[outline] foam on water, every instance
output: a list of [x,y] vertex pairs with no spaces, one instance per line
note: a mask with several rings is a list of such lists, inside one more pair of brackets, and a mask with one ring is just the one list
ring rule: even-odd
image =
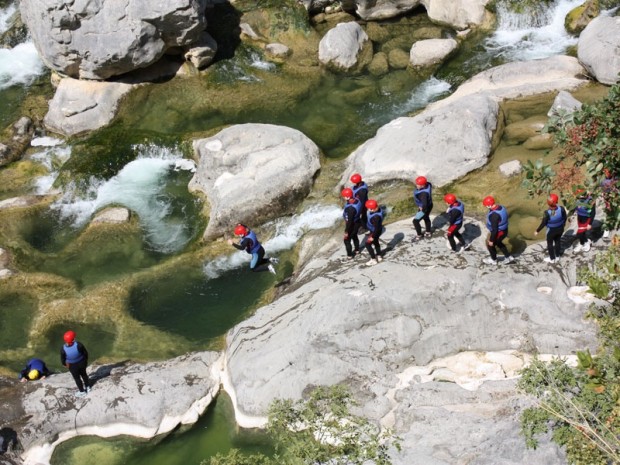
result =
[[86,194],[76,194],[75,189],[69,188],[60,200],[51,205],[64,219],[72,218],[74,227],[81,227],[87,223],[95,212],[109,205],[122,205],[137,214],[148,241],[155,250],[166,253],[170,253],[180,250],[190,239],[188,227],[185,222],[170,217],[172,210],[172,199],[165,192],[167,177],[171,171],[190,168],[188,164],[176,163],[183,157],[178,150],[150,145],[134,147],[139,156],[129,163],[115,176],[108,180],[91,179]]
[[13,49],[6,49],[0,48],[0,90],[8,88],[15,85],[30,85],[44,70],[44,66],[32,41],[16,45]]
[[0,34],[1,34],[7,31],[9,26],[9,22],[12,17],[16,12],[17,8],[15,4],[10,4],[9,6],[3,9],[0,9]]
[[567,33],[564,26],[564,21],[568,12],[584,2],[580,0],[559,0],[546,7],[539,5],[534,9],[520,14],[510,11],[504,3],[500,2],[497,5],[499,24],[497,31],[485,43],[486,49],[494,55],[503,57],[508,61],[524,61],[545,58],[564,53],[568,47],[576,44],[578,39]]
[[[332,226],[341,219],[342,211],[341,207],[334,205],[314,205],[302,213],[288,218],[283,218],[276,221],[276,231],[274,237],[263,243],[267,256],[272,256],[278,252],[292,248],[306,231],[327,228]],[[250,262],[252,256],[244,251],[238,251],[230,255],[219,257],[206,263],[203,269],[206,277],[212,279],[216,278],[226,271],[237,268]]]

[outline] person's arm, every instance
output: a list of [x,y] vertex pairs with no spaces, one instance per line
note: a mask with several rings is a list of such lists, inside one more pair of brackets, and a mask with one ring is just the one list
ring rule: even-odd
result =
[[363,207],[365,204],[365,203],[368,199],[368,191],[365,187],[364,189],[360,189],[357,196]]
[[497,213],[492,213],[489,218],[489,220],[491,224],[491,231],[489,241],[493,245],[495,245],[499,231],[499,225],[501,218],[499,214]]
[[353,235],[355,224],[355,218],[356,212],[355,207],[349,205],[346,209],[346,215],[347,219],[346,221],[344,235],[345,233],[345,239],[347,239]]
[[422,205],[418,208],[422,211],[427,211],[429,208],[431,203],[430,202],[430,197],[428,193],[426,192],[421,192],[418,197]]
[[63,347],[61,347],[60,352],[60,358],[61,364],[62,366],[66,366],[66,354]]
[[548,211],[545,211],[541,222],[535,232],[535,235],[539,233],[548,223],[550,219],[550,217]]
[[85,358],[86,362],[88,361],[88,354],[87,350],[83,344],[79,342],[77,342],[78,352],[82,354]]
[[461,215],[460,211],[458,209],[454,208],[448,214],[448,218],[450,226],[451,225],[455,224]]
[[372,225],[373,223],[374,229],[374,230],[371,236],[373,240],[373,242],[378,240],[382,232],[382,220],[380,216],[376,214],[371,220]]
[[238,243],[236,243],[231,240],[229,243],[234,247],[239,250],[245,250],[253,245],[253,241],[250,239],[246,237],[245,237]]
[[26,368],[22,370],[19,374],[19,378],[21,382],[27,382],[28,380],[27,375],[29,370],[27,366]]

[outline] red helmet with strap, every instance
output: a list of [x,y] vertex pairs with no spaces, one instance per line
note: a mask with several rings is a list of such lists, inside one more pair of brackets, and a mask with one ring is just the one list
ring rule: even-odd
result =
[[492,207],[496,203],[494,197],[490,196],[486,196],[483,200],[482,202],[484,206],[488,207]]
[[376,200],[372,199],[370,199],[365,202],[365,207],[369,210],[374,210],[378,208],[378,204]]
[[425,186],[426,186],[427,182],[427,178],[423,176],[420,176],[416,178],[415,183],[416,185]]
[[449,193],[444,196],[444,200],[447,204],[451,205],[456,202],[456,196],[453,194]]
[[556,206],[559,200],[559,197],[555,194],[552,193],[549,196],[548,200],[547,198],[547,204],[550,206]]
[[362,181],[362,177],[359,173],[355,173],[350,177],[350,181],[355,184],[359,183]]
[[234,234],[238,236],[242,236],[246,234],[247,234],[247,228],[243,225],[239,224],[235,227],[234,232]]
[[70,330],[66,332],[65,333],[63,337],[63,338],[66,343],[69,344],[74,342],[76,337],[76,333],[74,331]]
[[342,190],[341,195],[342,197],[347,198],[351,198],[353,197],[353,193],[352,189],[348,188],[346,188]]

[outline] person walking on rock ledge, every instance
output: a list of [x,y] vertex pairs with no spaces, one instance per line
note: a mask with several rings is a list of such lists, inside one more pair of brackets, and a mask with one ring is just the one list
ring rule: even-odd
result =
[[[432,194],[432,184],[423,176],[418,176],[415,181],[416,186],[413,192],[413,198],[417,207],[417,211],[413,220],[413,224],[417,234],[413,240],[418,241],[424,237],[430,238],[432,234],[430,217],[430,213],[433,207]],[[420,223],[422,221],[424,221],[425,227],[425,232],[423,235]]]
[[236,243],[231,239],[227,239],[229,244],[240,250],[244,250],[253,256],[250,265],[250,269],[254,272],[268,271],[275,275],[276,273],[273,263],[277,263],[277,259],[273,258],[266,258],[264,248],[258,240],[256,234],[246,226],[242,224],[237,224],[234,230],[235,235],[241,238],[240,243]]
[[343,211],[343,218],[345,222],[344,243],[348,259],[353,259],[359,252],[359,241],[358,234],[361,224],[361,214],[362,206],[360,200],[354,197],[353,189],[346,188],[342,190],[341,195],[345,200],[345,205]]
[[360,201],[361,207],[361,225],[365,227],[367,220],[367,209],[365,204],[368,199],[368,187],[366,183],[362,180],[362,176],[358,173],[354,173],[350,178],[350,180],[353,184],[352,188],[353,196]]
[[577,233],[576,235],[579,240],[579,244],[573,248],[574,252],[581,252],[579,251],[589,252],[592,242],[590,238],[588,238],[588,232],[592,230],[592,225],[595,215],[595,202],[591,195],[583,187],[578,187],[575,189],[576,201],[576,207],[575,211],[577,216]]
[[487,249],[489,252],[490,256],[482,261],[486,264],[495,265],[498,263],[497,258],[497,253],[496,248],[499,248],[505,257],[506,263],[511,263],[515,261],[514,257],[510,255],[508,250],[503,241],[507,236],[508,230],[508,214],[506,208],[501,205],[497,205],[495,200],[492,196],[488,196],[483,199],[483,205],[489,209],[486,219],[486,226],[489,231],[489,235],[487,239]]
[[374,199],[370,199],[365,203],[368,211],[368,217],[366,226],[369,232],[369,233],[366,239],[365,246],[370,256],[370,260],[365,264],[369,266],[382,262],[382,253],[379,239],[383,232],[383,213]]
[[[447,237],[452,251],[456,253],[461,253],[469,248],[469,244],[466,243],[459,231],[463,224],[464,212],[464,204],[459,200],[458,200],[454,194],[449,193],[444,196],[444,200],[448,206],[446,213],[448,214],[449,226],[447,232]],[[455,238],[458,240],[461,246],[457,251],[457,244],[456,246]]]
[[83,397],[91,390],[90,381],[86,369],[88,362],[88,353],[84,345],[76,340],[76,333],[71,330],[64,333],[63,338],[65,342],[60,351],[60,356],[61,364],[69,369],[78,388],[78,392],[76,393],[76,397]]
[[547,201],[549,208],[544,212],[542,221],[534,233],[535,236],[545,227],[547,227],[547,248],[549,256],[543,260],[548,263],[555,263],[559,262],[561,254],[561,238],[563,234],[567,218],[566,209],[562,206],[558,206],[559,197],[555,194],[551,193]]

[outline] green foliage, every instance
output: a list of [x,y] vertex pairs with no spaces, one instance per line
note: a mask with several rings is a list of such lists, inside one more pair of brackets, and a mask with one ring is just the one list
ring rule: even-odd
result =
[[565,360],[557,358],[548,363],[535,359],[523,372],[518,386],[521,390],[537,399],[537,405],[524,411],[521,418],[522,430],[527,446],[535,448],[538,444],[538,437],[551,430],[553,441],[565,448],[570,463],[580,465],[620,463],[620,348],[617,343],[620,339],[620,291],[618,284],[620,273],[620,249],[613,245],[609,250],[597,256],[593,265],[586,270],[581,270],[579,278],[598,288],[593,290],[599,297],[609,300],[606,304],[593,306],[589,314],[599,325],[599,351],[594,355],[588,350],[577,353],[577,367],[570,367]]
[[244,456],[237,450],[233,450],[224,456],[219,454],[210,460],[209,465],[353,465],[392,465],[387,451],[391,445],[400,449],[400,440],[388,431],[381,431],[367,420],[351,413],[350,409],[355,403],[346,387],[338,386],[315,388],[305,400],[293,401],[289,399],[274,401],[270,407],[267,430],[274,443],[276,452],[273,458],[262,456]]
[[[601,195],[605,202],[605,209],[609,229],[615,229],[620,223],[620,195],[617,178],[620,174],[620,84],[611,87],[606,98],[589,105],[585,105],[574,113],[562,112],[550,119],[545,130],[554,135],[554,142],[562,149],[559,161],[560,169],[553,170],[539,160],[534,164],[529,163],[525,170],[526,174],[524,185],[531,194],[553,191],[558,191],[563,197],[571,198],[571,187],[582,182],[591,193]],[[610,186],[605,187],[601,184],[604,179],[606,170],[611,174],[613,181]]]

